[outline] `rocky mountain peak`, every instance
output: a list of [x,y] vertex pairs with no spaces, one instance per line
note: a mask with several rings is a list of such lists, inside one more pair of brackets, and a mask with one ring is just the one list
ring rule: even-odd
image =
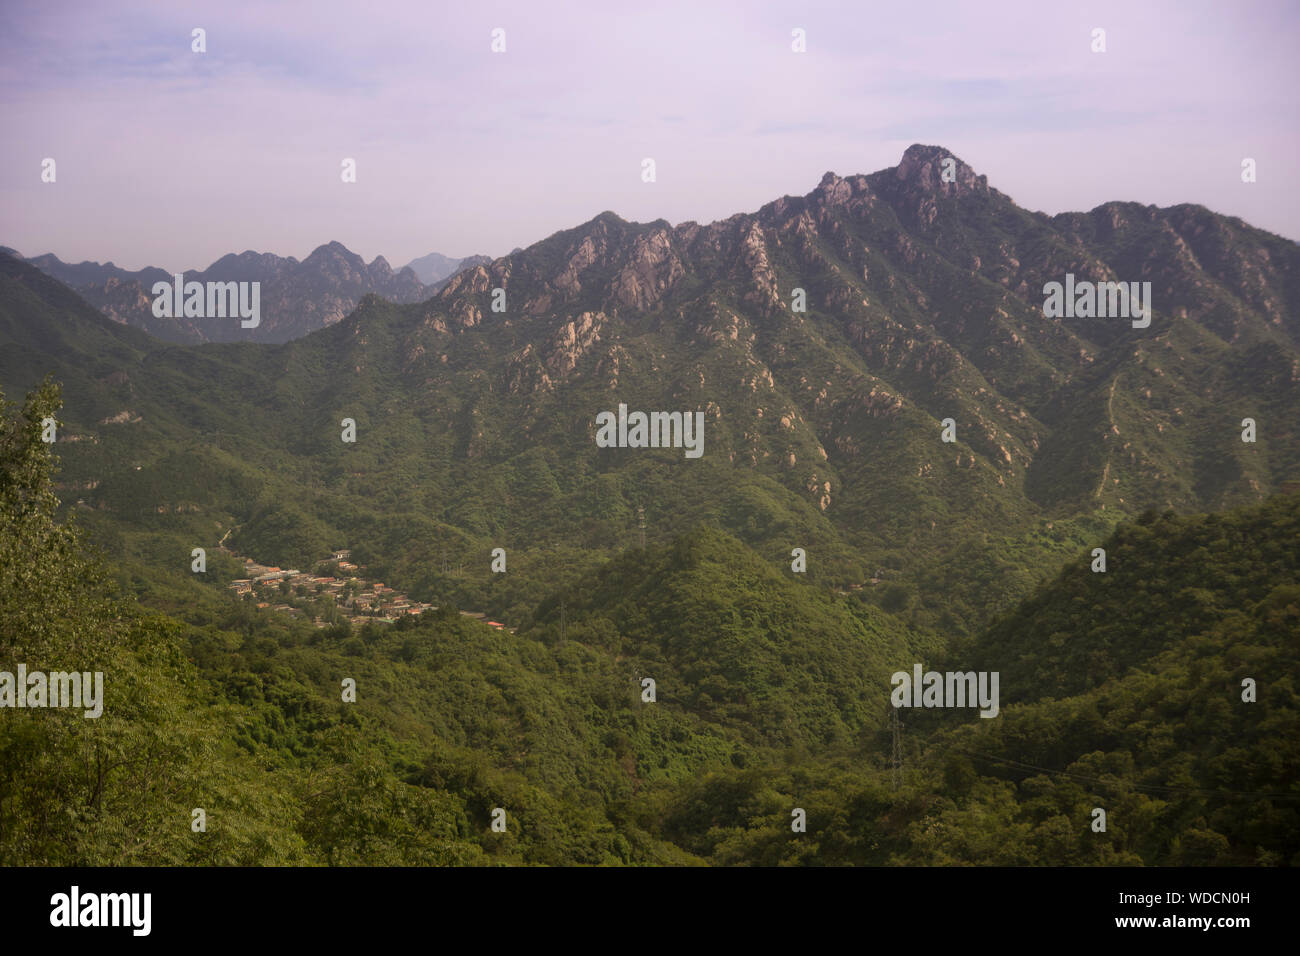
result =
[[[907,149],[895,170],[896,179],[906,184],[917,187],[926,192],[938,192],[946,194],[961,186],[970,187],[987,186],[987,177],[977,175],[973,169],[950,151],[940,146],[914,144]],[[948,159],[954,160],[952,167],[956,182],[943,182],[942,175]]]
[[813,195],[815,199],[828,204],[841,204],[846,202],[851,198],[853,191],[853,186],[850,181],[839,176],[833,172],[828,171],[823,176]]
[[332,241],[318,247],[304,260],[304,264],[318,262],[327,259],[342,259],[360,266],[364,267],[364,260],[341,243],[337,241]]

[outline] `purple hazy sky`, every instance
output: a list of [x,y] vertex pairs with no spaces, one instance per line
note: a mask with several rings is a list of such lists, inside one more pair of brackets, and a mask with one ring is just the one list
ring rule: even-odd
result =
[[[1054,213],[1122,199],[1164,205],[1193,201],[1294,239],[1300,236],[1297,2],[1242,2],[944,3],[611,2],[401,3],[71,2],[4,3],[0,24],[0,244],[69,260],[111,260],[126,268],[200,269],[223,254],[251,249],[303,258],[317,245],[337,239],[368,260],[382,253],[395,268],[427,252],[501,255],[609,209],[631,220],[711,221],[811,190],[827,169],[845,175],[892,166],[913,141],[947,147],[1024,207]],[[356,158],[358,182],[340,182],[342,158]],[[207,29],[207,53],[190,52],[193,27]],[[1257,160],[1258,182],[1241,183],[1242,158]],[[791,52],[791,30],[807,30],[807,54]],[[1094,27],[1106,29],[1107,53],[1089,51]],[[656,159],[658,182],[641,182],[642,158]],[[40,182],[43,158],[57,161],[57,183]],[[494,27],[506,30],[507,53],[489,51]]]

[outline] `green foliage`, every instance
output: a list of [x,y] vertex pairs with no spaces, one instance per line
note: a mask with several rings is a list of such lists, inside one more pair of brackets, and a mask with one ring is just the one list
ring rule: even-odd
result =
[[[1001,242],[1041,242],[1047,266],[1066,254],[1035,217],[984,198],[937,221],[944,243],[915,245],[914,281],[895,282],[893,252],[910,210],[880,181],[889,208],[870,221],[829,213],[863,248],[850,254],[824,238],[774,256],[774,270],[844,305],[797,322],[753,308],[744,282],[688,275],[671,310],[626,315],[564,381],[521,392],[527,375],[561,374],[525,350],[550,318],[437,331],[441,313],[369,300],[348,320],[285,348],[168,349],[96,315],[64,290],[0,258],[0,380],[29,387],[50,367],[64,380],[72,410],[60,424],[59,465],[38,434],[41,417],[62,415],[54,386],[38,386],[20,414],[0,413],[0,668],[103,670],[107,697],[102,718],[56,709],[0,709],[0,862],[12,864],[435,865],[1253,864],[1298,862],[1295,635],[1300,628],[1296,496],[1261,497],[1295,474],[1292,346],[1251,308],[1212,303],[1199,317],[1132,340],[1049,329],[997,280],[968,277],[970,257],[1002,261]],[[232,597],[223,586],[242,571],[218,541],[265,562],[306,569],[342,545],[368,572],[441,609],[391,625],[298,621]],[[949,710],[906,713],[900,787],[889,771],[889,674],[913,664],[1002,674],[1002,714],[993,722]],[[632,408],[722,407],[698,462],[666,449],[637,456],[593,448],[588,427],[615,377]],[[1268,451],[1236,442],[1234,420],[1252,412],[1270,423]],[[602,216],[613,242],[635,243],[639,227]],[[960,442],[938,447],[936,421],[957,416]],[[497,631],[454,611],[481,610],[518,628]],[[339,443],[337,421],[354,416],[363,441]],[[1243,505],[1219,515],[1177,515],[1168,509]],[[808,574],[790,572],[791,547],[808,549]],[[208,549],[208,572],[189,573],[191,548]],[[493,547],[508,550],[509,573],[489,572]],[[1258,680],[1260,704],[1241,703],[1241,680]],[[1108,809],[1108,833],[1088,829],[1094,806]],[[1107,548],[1107,573],[1088,570],[1097,544]],[[808,811],[808,833],[791,833],[794,807]],[[541,288],[538,274],[519,269],[521,293]],[[507,832],[489,830],[493,808],[507,809]],[[553,243],[528,262],[564,263]],[[340,701],[343,678],[357,681],[357,703]],[[189,829],[194,807],[207,810],[207,832]],[[658,683],[655,703],[640,698],[644,677]],[[922,286],[939,297],[923,308],[912,293]]]
[[[175,569],[178,620],[142,612],[120,597],[71,524],[57,524],[52,459],[38,423],[58,413],[58,390],[46,384],[0,430],[0,604],[4,668],[103,670],[106,676],[105,714],[96,721],[59,709],[6,710],[0,744],[0,859],[10,863],[290,863],[424,865],[674,863],[785,865],[925,863],[1208,865],[1296,860],[1300,847],[1295,634],[1300,628],[1296,495],[1223,516],[1180,517],[1149,512],[1109,537],[1104,576],[1082,559],[978,639],[948,648],[951,667],[999,669],[1005,696],[999,721],[956,720],[952,712],[908,713],[904,786],[894,791],[883,761],[888,673],[912,660],[944,660],[943,643],[855,600],[838,598],[772,566],[735,537],[708,526],[648,551],[633,550],[542,602],[519,635],[487,628],[444,608],[395,625],[317,630],[220,595],[214,582]],[[1239,702],[1242,678],[1256,678],[1269,706]],[[640,677],[654,675],[660,692],[653,705],[639,699]],[[341,678],[356,680],[358,703],[339,703]],[[1093,806],[1108,811],[1106,834],[1088,829]],[[189,829],[191,808],[205,808],[208,832]],[[807,811],[808,833],[790,831],[793,808]],[[495,807],[507,809],[506,833],[488,828]]]

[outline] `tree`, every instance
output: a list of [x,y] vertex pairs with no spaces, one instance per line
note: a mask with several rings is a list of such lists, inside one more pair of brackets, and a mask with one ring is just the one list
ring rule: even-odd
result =
[[[0,725],[0,864],[70,865],[179,862],[185,856],[194,763],[210,750],[211,742],[201,731],[199,702],[192,696],[193,668],[181,651],[180,626],[162,617],[143,614],[120,599],[99,560],[88,554],[74,525],[57,522],[58,501],[51,482],[57,466],[49,444],[42,441],[42,420],[56,417],[61,406],[60,389],[47,379],[27,400],[18,416],[0,394],[0,670],[14,675],[21,663],[29,673],[77,672],[87,687],[98,686],[98,716],[86,717],[86,706],[39,706],[5,711]],[[171,818],[174,828],[158,825]]]

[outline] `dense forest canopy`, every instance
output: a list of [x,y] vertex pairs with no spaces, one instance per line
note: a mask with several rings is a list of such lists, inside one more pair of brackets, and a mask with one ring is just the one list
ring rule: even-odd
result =
[[[231,570],[162,573],[88,545],[77,508],[59,515],[54,446],[41,440],[43,420],[60,416],[60,389],[49,382],[0,415],[0,669],[102,671],[106,682],[103,716],[92,720],[68,709],[0,708],[0,863],[69,865],[171,863],[264,864],[1292,864],[1300,862],[1296,636],[1300,629],[1300,495],[1277,495],[1260,505],[1207,515],[1144,514],[1105,538],[1108,571],[1094,574],[1088,550],[982,633],[954,642],[861,599],[806,581],[709,522],[662,544],[631,548],[541,600],[516,634],[457,614],[450,603],[394,624],[319,627],[234,598],[223,586]],[[918,662],[941,669],[1001,671],[1002,713],[993,721],[959,710],[902,711],[901,768],[891,766],[890,673]],[[1108,814],[1105,833],[1091,827],[1097,807]],[[1247,677],[1258,685],[1254,703],[1242,700]],[[644,697],[642,678],[657,682],[653,703]],[[504,810],[505,832],[492,829],[496,809]],[[797,809],[806,815],[806,830],[791,827]],[[354,680],[355,703],[340,690]]]

